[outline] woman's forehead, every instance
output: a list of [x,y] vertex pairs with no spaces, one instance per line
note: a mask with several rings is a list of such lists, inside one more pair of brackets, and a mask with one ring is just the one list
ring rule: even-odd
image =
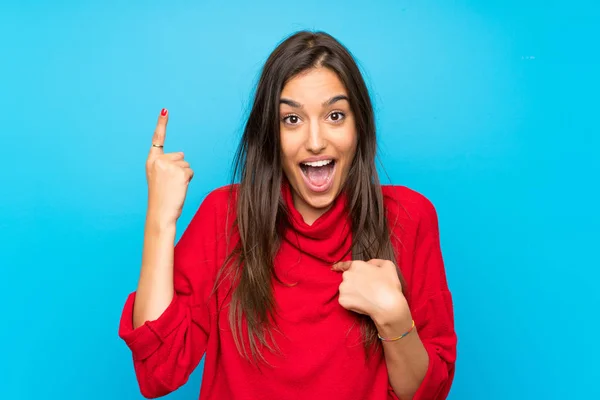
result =
[[298,75],[288,81],[281,93],[281,97],[291,100],[302,105],[307,104],[322,106],[336,96],[347,95],[346,88],[335,72],[325,68],[317,68]]

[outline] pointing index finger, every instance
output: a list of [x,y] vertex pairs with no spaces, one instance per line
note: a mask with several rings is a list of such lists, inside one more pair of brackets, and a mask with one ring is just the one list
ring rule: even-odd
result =
[[168,121],[168,110],[165,108],[163,108],[158,118],[157,124],[153,135],[151,153],[158,154],[164,153],[163,147],[165,142],[166,132],[166,128]]

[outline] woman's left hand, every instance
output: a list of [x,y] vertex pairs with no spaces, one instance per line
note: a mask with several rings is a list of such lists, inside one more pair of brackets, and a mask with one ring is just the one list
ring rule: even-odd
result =
[[402,292],[402,287],[395,264],[387,260],[374,259],[367,261],[346,261],[335,264],[331,269],[343,273],[343,280],[339,287],[339,304],[348,310],[369,316],[379,326],[392,324],[402,321],[411,321],[411,316],[407,301]]

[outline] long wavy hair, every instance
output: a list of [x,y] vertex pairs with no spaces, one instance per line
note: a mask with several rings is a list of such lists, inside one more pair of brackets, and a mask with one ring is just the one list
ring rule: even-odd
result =
[[[272,333],[277,328],[273,323],[276,306],[272,286],[272,279],[278,279],[274,272],[274,259],[280,245],[282,223],[287,217],[281,193],[283,175],[280,144],[279,105],[281,90],[290,79],[308,69],[319,67],[327,68],[336,73],[348,92],[351,107],[355,115],[356,131],[358,136],[356,153],[343,188],[348,196],[348,212],[351,219],[352,241],[352,256],[356,261],[377,258],[396,261],[385,214],[382,191],[375,164],[377,146],[374,113],[366,84],[352,55],[341,43],[327,33],[300,31],[290,36],[280,43],[267,59],[254,94],[253,102],[233,164],[233,183],[237,182],[235,191],[236,217],[233,225],[239,235],[239,240],[227,258],[217,280],[228,276],[233,283],[229,319],[237,348],[241,355],[248,359],[266,361],[259,348],[276,349]],[[360,319],[361,331],[366,352],[378,346],[377,332],[373,322],[369,317],[357,314]],[[244,341],[249,340],[249,351]],[[404,281],[399,271],[400,280]]]

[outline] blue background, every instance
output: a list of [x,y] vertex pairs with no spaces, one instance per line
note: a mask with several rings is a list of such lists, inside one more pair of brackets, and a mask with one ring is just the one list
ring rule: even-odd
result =
[[[126,294],[135,289],[139,272],[146,197],[144,165],[158,111],[167,106],[171,112],[166,151],[184,151],[196,173],[178,227],[179,236],[207,192],[229,182],[230,165],[260,68],[275,44],[292,32],[304,28],[326,30],[347,45],[359,60],[371,89],[376,108],[383,165],[392,183],[407,185],[429,197],[438,208],[448,278],[455,301],[456,326],[459,337],[457,372],[450,399],[600,399],[598,386],[600,354],[596,336],[599,300],[598,122],[600,7],[591,1],[311,1],[293,2],[143,1],[11,2],[0,6],[0,132],[3,153],[0,159],[0,300],[2,305],[0,399],[140,399],[128,349],[117,335],[118,320]],[[202,375],[200,367],[171,399],[197,399]]]

